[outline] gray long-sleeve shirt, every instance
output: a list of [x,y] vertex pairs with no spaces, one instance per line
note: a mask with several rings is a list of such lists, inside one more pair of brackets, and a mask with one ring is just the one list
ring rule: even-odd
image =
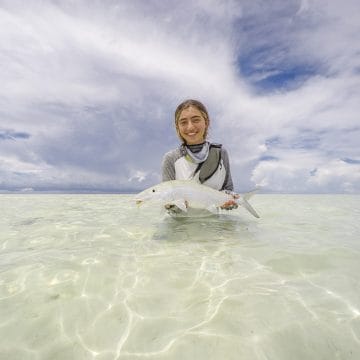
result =
[[[163,158],[162,167],[162,180],[166,181],[178,179],[190,179],[194,173],[197,166],[197,164],[192,163],[186,156],[186,152],[185,154],[180,147],[166,153]],[[221,162],[217,171],[209,180],[209,182],[204,184],[220,190],[224,190],[233,191],[233,183],[231,175],[229,159],[227,151],[223,148],[221,148]]]

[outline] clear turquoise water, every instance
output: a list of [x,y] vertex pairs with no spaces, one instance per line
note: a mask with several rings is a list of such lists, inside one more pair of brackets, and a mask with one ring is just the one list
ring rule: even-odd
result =
[[222,359],[360,359],[360,196],[328,195],[257,195],[250,201],[262,217],[257,220],[242,209],[209,218],[187,219],[170,219],[157,208],[133,206],[132,195],[0,195],[0,359]]

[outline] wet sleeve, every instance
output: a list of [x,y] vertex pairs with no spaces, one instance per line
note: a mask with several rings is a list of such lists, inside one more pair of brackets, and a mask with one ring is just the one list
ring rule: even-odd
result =
[[168,153],[164,155],[162,163],[162,181],[176,180],[175,179],[175,162],[173,156],[172,157],[170,153]]
[[226,174],[223,186],[221,190],[227,190],[232,192],[234,189],[232,178],[231,174],[230,165],[228,154],[226,150],[224,149],[222,149],[222,157],[224,165],[226,170]]

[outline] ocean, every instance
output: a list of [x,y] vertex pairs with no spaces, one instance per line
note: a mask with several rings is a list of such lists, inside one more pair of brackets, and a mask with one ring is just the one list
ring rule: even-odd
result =
[[20,360],[145,359],[223,359],[279,360],[360,359],[360,195],[257,195],[249,201],[262,217],[258,220],[241,208],[205,218],[172,219],[156,206],[135,207],[132,195],[0,194],[0,359]]

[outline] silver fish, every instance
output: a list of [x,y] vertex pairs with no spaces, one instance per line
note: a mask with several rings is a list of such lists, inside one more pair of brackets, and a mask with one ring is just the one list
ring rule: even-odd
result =
[[231,195],[221,191],[216,190],[192,180],[172,180],[170,181],[162,182],[147,189],[136,195],[135,200],[137,204],[141,204],[145,202],[152,201],[158,202],[165,206],[166,205],[174,205],[186,213],[191,209],[197,209],[206,210],[212,213],[217,213],[223,204],[230,200],[235,200],[238,205],[243,207],[248,210],[251,214],[257,218],[259,218],[259,216],[253,207],[249,204],[248,200],[257,190],[252,191],[241,195],[236,199]]

